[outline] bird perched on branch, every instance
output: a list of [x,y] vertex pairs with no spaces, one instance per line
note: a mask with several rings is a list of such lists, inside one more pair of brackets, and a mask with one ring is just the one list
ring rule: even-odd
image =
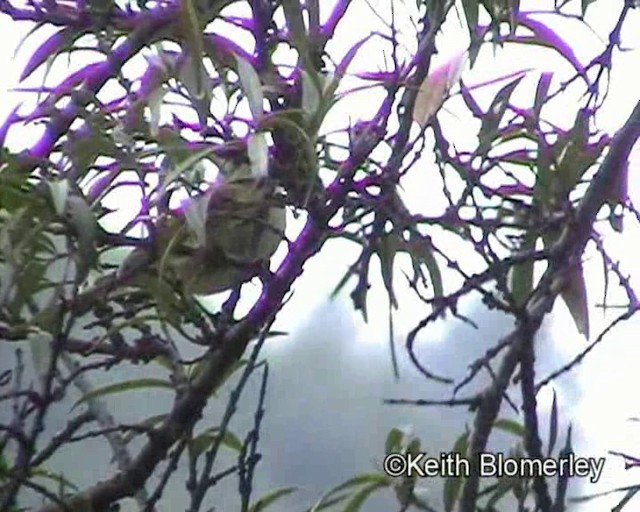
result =
[[283,238],[286,221],[284,205],[276,198],[274,181],[266,176],[256,177],[251,174],[250,166],[246,165],[229,176],[221,175],[205,194],[193,200],[179,211],[162,217],[154,228],[155,234],[150,243],[133,251],[123,262],[117,272],[117,282],[131,282],[139,277],[164,276],[177,282],[186,293],[204,295],[217,293],[233,288],[254,277],[275,252]]
[[[127,256],[116,271],[99,279],[92,287],[74,297],[72,301],[64,303],[64,308],[79,316],[86,313],[105,301],[110,293],[123,285],[152,290],[159,281],[169,282],[189,295],[209,295],[232,289],[248,281],[263,271],[283,239],[286,225],[285,203],[278,198],[275,181],[267,175],[254,176],[250,164],[246,162],[235,166],[231,174],[220,172],[218,178],[204,194],[188,201],[182,208],[160,216],[152,227],[150,236]],[[33,320],[33,324],[50,331],[61,316],[63,303],[56,303],[38,312]]]

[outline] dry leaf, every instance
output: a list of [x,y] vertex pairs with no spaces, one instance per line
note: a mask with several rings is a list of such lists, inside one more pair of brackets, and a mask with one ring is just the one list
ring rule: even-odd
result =
[[420,126],[424,128],[430,119],[437,112],[448,95],[451,89],[458,81],[466,64],[467,58],[467,52],[462,52],[455,55],[444,64],[434,70],[432,70],[420,86],[413,109],[413,120],[417,122]]

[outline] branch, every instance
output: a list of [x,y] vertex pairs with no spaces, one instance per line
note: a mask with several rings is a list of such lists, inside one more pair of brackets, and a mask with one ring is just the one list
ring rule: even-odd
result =
[[177,6],[172,6],[157,12],[156,16],[144,19],[136,30],[129,35],[125,41],[115,48],[105,61],[92,67],[90,73],[85,77],[82,89],[72,96],[71,100],[66,107],[53,115],[40,139],[29,149],[19,154],[23,172],[28,173],[45,161],[53,150],[59,138],[67,132],[72,123],[84,110],[90,98],[94,98],[107,81],[119,73],[123,65],[143,48],[155,42],[161,35],[162,30],[174,23],[177,18]]
[[528,339],[534,336],[544,317],[551,308],[564,283],[567,266],[572,264],[576,257],[581,256],[589,239],[597,214],[607,199],[611,183],[616,183],[620,173],[623,173],[631,151],[640,134],[640,102],[638,102],[630,117],[613,139],[608,154],[590,185],[579,206],[575,223],[566,226],[563,233],[553,248],[549,266],[527,304],[525,317],[504,340],[510,347],[504,358],[493,382],[484,392],[481,404],[477,412],[467,451],[467,458],[470,462],[472,470],[463,487],[458,508],[458,512],[475,512],[480,478],[478,469],[479,455],[486,450],[487,442],[500,408],[502,399]]
[[[383,139],[395,91],[390,91],[389,97],[382,105],[374,118],[357,138],[354,145],[358,158],[350,158],[342,165],[337,177],[327,189],[329,200],[322,213],[322,223],[317,216],[309,216],[301,233],[291,245],[287,256],[265,286],[260,297],[243,320],[226,331],[212,334],[209,343],[210,348],[204,357],[202,369],[182,394],[177,395],[171,411],[163,422],[149,434],[149,439],[127,469],[119,472],[111,478],[70,497],[66,502],[67,507],[76,510],[84,507],[96,511],[107,510],[112,503],[133,495],[142,488],[159,463],[164,461],[172,445],[188,432],[200,418],[212,392],[222,384],[229,370],[241,357],[250,341],[274,318],[291,286],[302,272],[305,262],[322,247],[329,231],[327,224],[341,207],[348,191],[350,179],[366,157]],[[41,508],[39,512],[58,512],[64,509],[53,502]]]

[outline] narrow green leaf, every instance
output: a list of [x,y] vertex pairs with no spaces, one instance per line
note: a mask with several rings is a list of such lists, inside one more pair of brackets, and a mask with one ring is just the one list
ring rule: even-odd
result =
[[66,211],[68,222],[72,227],[77,240],[77,269],[75,279],[76,283],[80,283],[84,281],[88,274],[90,269],[97,263],[98,255],[95,244],[98,230],[98,222],[90,206],[83,197],[76,195],[72,195],[67,198]]
[[[208,429],[204,432],[193,438],[189,444],[189,449],[192,456],[197,457],[204,452],[217,441],[220,436],[220,429],[216,427]],[[232,432],[226,430],[220,442],[222,446],[224,446],[238,453],[242,452],[243,445],[242,441]]]
[[97,398],[113,394],[129,391],[152,388],[163,388],[173,390],[173,385],[169,382],[164,380],[152,378],[140,378],[111,384],[95,389],[84,395],[73,405],[72,410],[81,404]]
[[537,119],[539,117],[542,108],[547,100],[550,86],[553,75],[553,73],[547,72],[543,72],[540,76],[537,86],[535,99],[534,106],[534,111]]
[[287,488],[282,488],[271,491],[262,497],[252,505],[251,505],[248,512],[262,512],[267,509],[270,505],[284,497],[298,490],[296,487],[285,487]]
[[[526,261],[515,264],[510,270],[509,275],[509,288],[516,304],[520,306],[525,304],[533,290],[533,283],[534,261]],[[522,249],[524,253],[535,248],[537,236],[533,234],[526,234]]]
[[[157,425],[162,422],[167,418],[168,414],[160,414],[151,416],[138,423],[139,427],[144,427],[148,429],[152,429]],[[125,433],[122,437],[122,443],[127,444],[132,440],[137,437],[143,434],[143,430],[132,430]]]
[[189,92],[192,93],[197,100],[202,100],[205,96],[204,78],[205,72],[202,62],[202,56],[204,52],[202,36],[203,32],[196,8],[194,4],[193,0],[180,0],[180,19],[181,25],[185,39],[184,39],[188,57],[184,63],[191,69],[193,80],[193,90]]
[[63,179],[63,180],[48,182],[49,190],[54,208],[55,213],[60,217],[64,214],[70,187],[69,182]]
[[302,108],[306,115],[311,119],[315,115],[320,105],[322,92],[318,86],[317,80],[314,81],[311,76],[306,70],[302,69],[301,71],[302,79]]
[[301,3],[299,0],[283,0],[282,5],[288,29],[294,46],[302,62],[303,69],[310,71],[314,69],[311,64],[308,43],[308,37],[303,15]]
[[393,233],[385,233],[380,236],[378,243],[379,242],[376,252],[379,258],[381,267],[381,273],[384,285],[391,305],[396,309],[399,307],[395,295],[393,285],[393,271],[395,256],[399,247],[397,236]]
[[588,340],[589,336],[589,315],[586,285],[585,283],[582,263],[578,262],[570,267],[566,283],[561,292],[561,296],[568,308],[571,315],[580,334],[584,335]]
[[389,432],[385,441],[385,455],[388,455],[392,453],[399,452],[402,446],[402,442],[404,438],[404,434],[402,430],[398,428],[394,427]]
[[498,133],[498,129],[508,106],[510,98],[516,88],[524,77],[523,74],[500,89],[494,98],[488,110],[482,120],[482,124],[479,133],[479,152],[484,155],[490,148],[493,141],[496,137]]
[[243,92],[249,103],[249,107],[254,120],[259,120],[264,112],[264,98],[260,79],[252,64],[240,56],[235,56],[238,74]]
[[512,434],[518,437],[523,437],[525,434],[525,430],[524,426],[513,420],[504,418],[502,419],[497,419],[494,423],[494,427],[505,432]]
[[479,14],[479,0],[462,0],[462,4],[470,36],[474,36],[476,28],[478,24]]
[[79,487],[69,480],[67,480],[63,474],[51,471],[43,467],[39,467],[32,470],[35,477],[41,478],[50,480],[58,484],[59,488],[67,489],[67,488],[75,492],[79,491],[81,489]]
[[250,136],[247,145],[247,151],[249,160],[251,164],[251,174],[256,177],[265,177],[268,173],[268,163],[269,157],[268,148],[268,144],[264,133],[258,132]]
[[337,486],[323,496],[310,508],[308,512],[317,512],[329,509],[334,510],[334,506],[348,499],[353,496],[352,490],[364,486],[372,486],[377,484],[383,486],[389,487],[388,477],[382,473],[364,473],[356,476]]
[[[464,477],[460,475],[452,475],[446,478],[443,489],[443,504],[446,512],[451,512],[454,508],[464,481]],[[469,432],[466,431],[458,437],[455,442],[451,453],[453,453],[465,456],[467,451],[468,446]]]
[[347,504],[343,510],[343,512],[355,512],[359,511],[366,500],[376,491],[387,486],[387,482],[373,482],[354,493],[351,499]]

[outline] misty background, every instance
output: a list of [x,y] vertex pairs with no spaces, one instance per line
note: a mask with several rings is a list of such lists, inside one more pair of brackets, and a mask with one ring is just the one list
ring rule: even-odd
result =
[[[259,446],[262,459],[257,465],[253,500],[273,489],[294,486],[299,490],[275,503],[269,510],[280,512],[306,510],[325,492],[357,474],[381,470],[384,456],[384,442],[390,428],[400,427],[420,438],[423,450],[433,454],[449,451],[472,417],[464,408],[384,405],[383,398],[450,399],[453,387],[427,380],[409,363],[404,346],[406,332],[399,326],[394,340],[400,361],[400,380],[394,379],[386,328],[387,309],[381,303],[369,308],[370,325],[353,312],[347,292],[332,300],[328,296],[347,264],[343,251],[328,251],[310,261],[290,300],[273,328],[290,334],[267,339],[262,354],[270,367]],[[573,443],[577,456],[607,457],[603,477],[594,487],[585,479],[573,479],[569,495],[606,490],[622,484],[622,476],[634,481],[631,472],[624,473],[622,461],[607,454],[608,449],[620,448],[616,434],[625,425],[632,436],[634,431],[623,416],[633,412],[635,403],[620,404],[616,415],[610,412],[620,390],[639,381],[632,361],[638,356],[615,336],[607,351],[602,350],[574,372],[563,376],[554,383],[560,410],[560,433],[556,448],[564,446],[567,424],[574,424]],[[467,375],[468,366],[511,329],[512,321],[502,314],[487,311],[478,299],[464,301],[460,312],[476,322],[477,329],[452,317],[438,322],[420,336],[415,348],[422,363],[434,372],[459,381]],[[64,446],[47,464],[81,488],[111,476],[116,469],[108,444],[102,437]],[[581,337],[556,336],[557,326],[572,320],[560,301],[538,335],[537,368],[539,380],[563,364],[586,343]],[[112,395],[103,399],[116,420],[130,424],[169,410],[173,396],[170,390],[153,388]],[[260,387],[260,372],[255,373],[244,391],[229,429],[242,439],[253,428]],[[94,387],[126,379],[167,376],[167,371],[152,363],[145,365],[116,365],[112,369],[88,374]],[[159,502],[158,511],[186,510],[189,502],[185,487],[186,469],[184,458]],[[205,510],[228,511],[238,510],[237,476],[225,477],[207,496]],[[80,395],[74,392],[52,407],[46,421],[45,439],[55,434],[84,406],[71,410]],[[218,426],[236,380],[235,375],[212,399],[198,430]],[[361,510],[383,512],[397,507],[392,491],[385,489],[368,501]],[[442,509],[441,483],[437,478],[418,482],[429,502],[437,509]],[[547,441],[551,391],[549,386],[538,394],[543,442]],[[490,449],[508,452],[517,438],[497,430],[491,437]],[[213,474],[236,464],[236,453],[223,448]],[[616,503],[614,496],[587,505],[572,505],[570,510],[601,510]],[[2,370],[12,364],[14,344],[1,343],[0,352]],[[458,398],[468,396],[488,381],[488,373],[457,393]],[[606,396],[593,398],[586,388],[597,381]],[[31,366],[27,343],[22,343],[25,364]],[[514,416],[505,401],[500,418]],[[134,501],[125,499],[123,510],[136,510]],[[519,406],[519,393],[516,388],[509,397]],[[31,507],[40,501],[23,495]],[[6,403],[0,409],[1,416],[9,413]],[[141,442],[130,443],[133,455]],[[318,286],[318,275],[324,275],[324,286]],[[146,490],[152,491],[160,471]],[[624,445],[628,447],[632,439],[627,432]],[[252,283],[245,286],[250,292],[258,287]],[[599,415],[602,424],[588,419]],[[178,345],[187,355],[192,349]],[[631,323],[621,330],[634,328]]]

